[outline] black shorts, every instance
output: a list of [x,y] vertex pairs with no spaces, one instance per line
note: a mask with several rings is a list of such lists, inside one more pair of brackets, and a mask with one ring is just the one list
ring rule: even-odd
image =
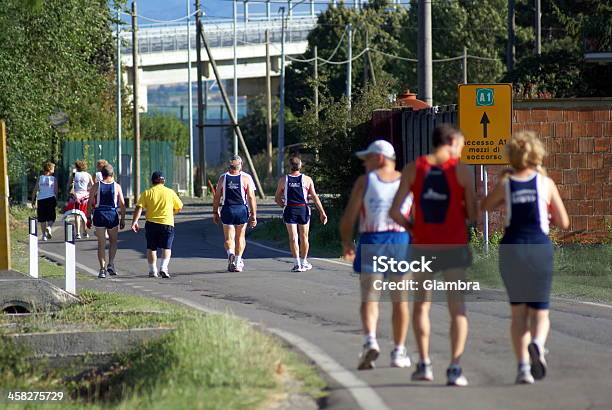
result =
[[294,224],[305,225],[310,222],[310,209],[308,205],[303,206],[285,206],[283,213],[283,220],[285,224]]
[[92,220],[94,227],[98,228],[113,229],[119,225],[119,215],[116,209],[112,208],[98,208],[94,209]]
[[432,260],[430,267],[434,273],[452,269],[465,269],[471,266],[472,262],[472,254],[469,245],[420,245],[412,245],[412,256],[413,261],[423,256],[427,260]]
[[56,222],[56,211],[57,201],[55,197],[51,197],[37,201],[37,216],[38,222],[44,222],[42,223],[52,222]]
[[158,249],[172,249],[175,231],[175,227],[171,225],[160,224],[147,221],[145,225],[145,233],[147,244],[147,249],[155,251]]

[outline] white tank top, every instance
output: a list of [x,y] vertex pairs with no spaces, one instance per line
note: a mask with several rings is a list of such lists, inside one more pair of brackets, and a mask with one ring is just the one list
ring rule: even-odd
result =
[[49,176],[41,175],[39,178],[39,192],[37,198],[39,200],[55,197],[55,189],[54,189],[56,182],[56,178],[53,176]]
[[76,173],[75,172],[73,181],[74,185],[74,189],[75,193],[83,193],[88,191],[88,188],[89,182],[91,178],[90,174],[86,172],[81,171]]
[[[381,180],[376,172],[372,171],[367,174],[367,183],[360,214],[359,229],[359,233],[376,232],[385,232],[389,231],[398,232],[404,232],[405,228],[396,223],[390,218],[389,213],[393,200],[400,184],[400,178],[393,181],[386,182]],[[406,198],[401,208],[402,213],[406,218],[410,214],[413,198],[411,193]]]

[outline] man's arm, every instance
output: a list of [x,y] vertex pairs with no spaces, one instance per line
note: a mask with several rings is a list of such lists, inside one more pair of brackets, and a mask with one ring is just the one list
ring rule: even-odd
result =
[[284,207],[285,206],[284,199],[285,179],[285,177],[281,177],[278,181],[275,196],[275,201],[280,207]]
[[547,178],[550,185],[551,195],[551,218],[553,223],[557,226],[563,229],[568,229],[570,225],[570,221],[565,207],[557,187],[553,180],[551,178]]
[[478,207],[472,170],[466,165],[460,163],[457,168],[457,178],[460,185],[464,187],[466,212],[469,225],[477,223],[478,217]]
[[414,163],[411,163],[406,166],[402,172],[400,184],[395,196],[388,215],[397,223],[407,229],[410,229],[410,224],[406,216],[402,214],[402,206],[406,198],[410,193],[415,179],[416,171]]
[[174,213],[176,214],[180,212],[183,208],[183,204],[179,197],[178,196],[174,191],[172,191],[174,194]]
[[257,208],[256,199],[253,187],[253,185],[247,182],[247,199],[249,206],[250,213],[249,220],[249,227],[254,228],[257,224],[257,220],[256,216],[257,212]]
[[224,189],[224,181],[225,177],[223,174],[219,179],[218,181],[213,200],[213,221],[216,225],[219,221],[219,208],[223,187]]
[[322,224],[324,225],[327,223],[328,219],[323,207],[322,203],[319,197],[316,192],[312,178],[308,177],[309,187],[308,192],[310,196],[311,196],[320,215],[320,219]]
[[143,208],[141,206],[137,205],[133,216],[131,228],[133,232],[138,232],[140,228],[139,227],[138,222],[141,216]]
[[36,196],[39,189],[39,182],[40,178],[38,178],[33,189],[31,199],[32,197],[32,205],[35,206],[36,202]]
[[88,208],[88,214],[91,214],[91,212],[93,208],[96,201],[96,198],[98,189],[98,182],[96,182],[92,187],[90,190],[88,204],[87,210]]
[[354,259],[355,253],[353,238],[353,233],[355,224],[359,215],[360,210],[362,206],[364,192],[365,188],[366,176],[362,174],[356,181],[351,194],[348,204],[340,221],[339,227],[343,250],[343,257],[348,260]]
[[125,202],[121,186],[117,183],[116,185],[118,189],[118,200],[120,208],[120,229],[123,229],[125,226],[125,221],[126,209]]
[[481,202],[481,209],[484,211],[490,212],[503,203],[505,199],[505,185],[504,187],[505,178],[501,178],[498,182],[494,188]]

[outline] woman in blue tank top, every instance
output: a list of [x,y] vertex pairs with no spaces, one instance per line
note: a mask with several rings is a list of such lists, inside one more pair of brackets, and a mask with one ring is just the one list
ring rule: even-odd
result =
[[506,147],[506,153],[512,168],[503,172],[496,187],[482,202],[482,209],[490,211],[503,204],[506,211],[506,227],[499,251],[499,262],[500,272],[509,297],[512,315],[511,333],[513,345],[518,364],[517,384],[533,384],[535,379],[545,378],[547,366],[544,356],[544,346],[550,328],[549,313],[549,303],[553,269],[553,251],[552,244],[548,236],[550,221],[564,230],[569,227],[569,219],[556,185],[546,174],[542,166],[545,150],[542,143],[533,132],[522,132],[514,135]]

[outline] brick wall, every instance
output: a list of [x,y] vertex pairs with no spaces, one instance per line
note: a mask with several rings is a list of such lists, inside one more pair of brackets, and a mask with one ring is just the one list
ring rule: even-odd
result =
[[[612,138],[612,99],[600,100],[560,100],[515,102],[513,117],[513,131],[530,130],[536,131],[545,143],[548,155],[545,160],[545,166],[550,177],[556,182],[569,214],[571,223],[570,230],[581,232],[590,237],[601,237],[607,235],[608,226],[612,226],[612,152],[610,143]],[[490,188],[494,187],[500,167],[490,166],[489,171]],[[501,229],[501,214],[493,214],[491,220],[493,229]],[[479,184],[479,195],[482,195],[481,184]]]

